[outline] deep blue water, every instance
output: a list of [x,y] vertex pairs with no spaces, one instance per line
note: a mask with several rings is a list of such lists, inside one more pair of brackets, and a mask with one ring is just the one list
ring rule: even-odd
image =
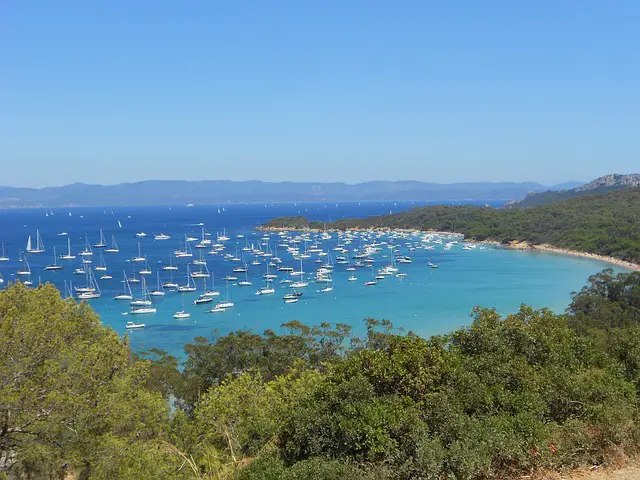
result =
[[[192,305],[197,293],[170,292],[156,303],[157,314],[134,317],[122,314],[129,310],[127,302],[115,302],[112,297],[123,290],[123,270],[129,277],[144,266],[130,261],[138,252],[138,241],[153,273],[146,277],[150,288],[156,287],[156,271],[160,272],[162,282],[169,280],[170,273],[161,269],[186,235],[200,237],[203,222],[215,244],[216,233],[225,230],[230,239],[219,255],[204,255],[222,298],[226,296],[224,277],[240,264],[223,258],[224,253],[241,254],[241,248],[250,245],[276,251],[284,265],[298,268],[300,264],[281,248],[275,248],[282,240],[274,233],[266,241],[254,227],[277,216],[304,215],[314,220],[329,221],[349,217],[360,217],[406,210],[419,204],[396,202],[363,203],[235,205],[202,206],[29,209],[0,211],[0,241],[4,242],[9,262],[0,262],[0,272],[6,283],[16,280],[16,272],[25,265],[19,262],[20,251],[24,251],[28,235],[35,244],[36,229],[40,230],[46,249],[45,253],[27,255],[34,283],[53,282],[63,292],[65,281],[77,286],[85,284],[84,276],[72,274],[82,259],[58,261],[65,269],[55,272],[43,271],[46,265],[53,263],[53,246],[59,255],[66,253],[68,237],[75,256],[85,246],[85,233],[93,246],[98,240],[99,228],[103,229],[108,244],[114,234],[121,252],[114,254],[102,254],[112,280],[98,280],[103,297],[89,301],[106,324],[123,334],[126,321],[134,320],[146,323],[145,329],[130,332],[131,344],[137,349],[156,347],[180,356],[183,346],[197,336],[211,337],[214,330],[221,334],[245,328],[260,332],[268,328],[277,329],[282,323],[296,319],[308,324],[317,324],[324,321],[350,323],[358,335],[363,331],[362,319],[369,316],[390,319],[396,326],[425,336],[447,332],[470,322],[469,312],[476,305],[497,308],[500,313],[514,312],[522,303],[563,312],[570,299],[570,292],[581,289],[588,276],[608,266],[602,262],[560,255],[506,250],[487,245],[465,251],[462,241],[445,250],[444,244],[431,243],[433,250],[417,249],[411,252],[406,244],[424,245],[420,236],[397,238],[383,236],[375,240],[396,245],[400,253],[412,257],[413,263],[398,265],[407,278],[388,277],[372,287],[363,286],[372,276],[372,268],[359,268],[354,272],[346,271],[346,265],[335,265],[333,277],[334,292],[317,293],[321,285],[310,283],[297,304],[285,304],[282,299],[287,287],[276,282],[276,296],[255,296],[255,290],[262,285],[268,259],[262,257],[260,266],[249,265],[248,277],[253,287],[241,287],[231,281],[228,291],[236,306],[222,313],[205,313],[212,305]],[[171,259],[181,269],[172,276],[177,283],[186,283],[186,264],[199,256],[199,250],[195,249],[193,259]],[[317,240],[320,247],[334,258],[340,253],[332,250],[342,241],[334,234],[330,240]],[[375,256],[375,269],[390,263],[390,256],[385,248]],[[311,274],[319,266],[314,255],[305,261],[304,270]],[[183,320],[172,319],[173,313],[182,309],[191,313],[191,318]],[[346,248],[352,252],[367,242],[355,238]],[[92,267],[100,264],[100,250],[93,248]],[[170,235],[171,240],[157,241],[152,236],[159,233]],[[346,281],[353,272],[359,281]],[[136,237],[138,231],[149,235],[142,239]],[[247,264],[255,258],[245,253]],[[428,267],[427,262],[439,265],[437,269]],[[198,289],[202,291],[203,281],[197,280]],[[280,280],[289,274],[279,273]]]

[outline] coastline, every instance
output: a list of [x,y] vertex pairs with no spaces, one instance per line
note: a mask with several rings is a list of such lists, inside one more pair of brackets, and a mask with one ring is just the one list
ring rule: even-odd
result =
[[[609,263],[629,270],[640,271],[640,264],[626,261],[613,257],[591,253],[555,247],[551,245],[547,244],[532,245],[526,242],[513,242],[509,244],[500,244],[504,247],[509,249],[520,250],[538,251],[550,253],[573,256]],[[496,242],[492,242],[490,243],[499,244]]]
[[[561,248],[548,244],[540,244],[534,245],[524,241],[520,242],[516,241],[504,244],[494,240],[485,240],[479,241],[465,237],[463,233],[432,230],[408,229],[370,228],[350,228],[347,230],[358,231],[396,231],[414,233],[424,233],[461,236],[467,241],[477,243],[489,244],[509,249],[536,251],[572,256],[601,261],[607,263],[633,271],[640,271],[640,264],[626,261],[613,257],[586,252]],[[280,227],[270,227],[258,226],[255,230],[275,232],[286,231],[311,232],[334,232],[345,231],[342,229],[324,229],[312,228],[300,229]]]

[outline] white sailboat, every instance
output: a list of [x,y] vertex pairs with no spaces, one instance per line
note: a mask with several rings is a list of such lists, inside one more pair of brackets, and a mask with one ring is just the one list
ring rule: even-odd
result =
[[146,282],[144,277],[142,277],[141,292],[141,298],[136,298],[130,301],[130,305],[135,307],[140,306],[151,306],[152,302],[150,298],[149,293],[146,286]]
[[179,285],[173,281],[173,273],[171,270],[170,274],[170,278],[169,282],[162,283],[162,287],[171,291],[175,291],[178,289]]
[[216,304],[215,308],[211,310],[213,311],[217,309],[225,309],[233,307],[235,304],[231,301],[230,297],[229,288],[229,283],[227,280],[226,288],[227,292],[227,296],[225,300]]
[[252,282],[248,280],[248,270],[246,267],[246,263],[245,266],[245,280],[241,281],[238,282],[238,286],[252,286]]
[[63,255],[60,256],[60,259],[65,260],[71,260],[76,258],[76,256],[71,254],[70,238],[68,238],[68,247],[67,254]]
[[163,287],[160,281],[160,277],[159,272],[155,272],[157,273],[157,285],[156,289],[151,291],[149,294],[151,296],[165,296],[165,292]]
[[125,272],[123,270],[124,281],[123,279],[124,287],[124,292],[120,294],[113,296],[114,300],[131,300],[134,298],[133,297],[129,283]]
[[30,276],[31,272],[29,264],[26,256],[24,256],[24,264],[25,264],[21,269],[17,271],[17,275],[22,276]]
[[375,278],[374,273],[373,264],[371,268],[372,270],[372,279],[369,281],[365,282],[364,286],[372,286],[377,285],[377,282]]
[[119,253],[119,249],[115,239],[115,237],[112,233],[111,239],[112,239],[110,247],[105,249],[104,251],[107,253]]
[[[152,274],[152,271],[148,263],[145,263],[145,265],[139,272],[140,275],[148,275]],[[146,261],[146,258],[145,259]]]
[[92,270],[86,267],[87,286],[81,289],[76,289],[76,292],[78,292],[77,297],[80,299],[92,299],[99,298],[101,295],[100,289]]
[[32,247],[31,236],[28,237],[27,245],[26,248],[26,252],[29,253],[34,254],[41,253],[45,252],[45,250],[43,242],[38,230],[36,230],[36,244],[35,248]]
[[79,255],[82,256],[92,256],[93,254],[90,243],[89,243],[87,235],[85,233],[85,249],[82,251],[81,251]]
[[131,261],[134,262],[144,262],[146,261],[146,257],[142,256],[141,251],[141,246],[139,240],[138,242],[138,255],[132,258]]
[[269,295],[275,293],[275,289],[273,285],[273,281],[278,275],[273,275],[269,273],[269,263],[267,263],[266,269],[266,273],[263,277],[265,280],[265,284],[263,288],[258,289],[255,295]]
[[191,277],[189,265],[187,265],[187,281],[186,285],[184,285],[178,286],[177,291],[181,293],[193,292],[196,291],[196,287],[191,281]]
[[0,256],[0,261],[9,261],[9,257],[6,256],[5,250],[5,246],[4,241],[1,246],[2,252],[2,253]]
[[94,268],[95,271],[106,271],[107,269],[102,253],[101,251],[100,253],[100,265],[99,265],[95,267]]
[[179,249],[174,251],[174,254],[176,258],[189,258],[193,256],[192,252],[189,245],[187,236],[185,234],[184,239],[185,246],[184,249]]
[[169,265],[166,265],[162,267],[163,270],[168,271],[176,271],[178,270],[178,266],[174,265],[172,262],[172,258],[170,255],[169,260]]
[[56,248],[54,245],[53,249],[54,253],[54,263],[50,265],[45,266],[44,270],[47,271],[55,271],[60,270],[64,267],[61,265],[57,264]]
[[106,243],[102,228],[101,230],[100,228],[100,234],[99,232],[100,237],[98,243],[94,244],[94,248],[104,248],[107,246]]

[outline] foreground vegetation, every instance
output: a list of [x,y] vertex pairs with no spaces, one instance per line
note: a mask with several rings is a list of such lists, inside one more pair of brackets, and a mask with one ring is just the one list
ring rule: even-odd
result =
[[[460,233],[471,239],[497,241],[501,243],[518,242],[527,242],[531,244],[549,244],[555,247],[610,256],[626,261],[640,263],[640,188],[632,188],[599,195],[589,195],[522,210],[471,206],[432,206],[419,208],[403,213],[356,219],[339,220],[325,225],[330,229],[413,229],[446,231]],[[276,219],[264,225],[263,228],[324,228],[321,224],[298,217]]]
[[0,293],[0,471],[12,478],[60,478],[69,473],[84,479],[144,478],[270,479],[469,479],[508,478],[546,468],[557,469],[608,462],[637,452],[640,445],[638,396],[640,392],[640,273],[621,274],[605,271],[590,278],[587,286],[574,296],[566,316],[523,306],[518,313],[502,318],[493,310],[475,309],[472,326],[430,339],[395,332],[390,322],[368,319],[366,338],[353,338],[349,326],[329,324],[309,327],[295,321],[284,325],[281,333],[240,331],[208,341],[201,337],[185,348],[186,359],[182,369],[175,358],[156,350],[132,356],[126,341],[101,324],[88,306],[63,299],[51,284],[32,291],[18,284]]

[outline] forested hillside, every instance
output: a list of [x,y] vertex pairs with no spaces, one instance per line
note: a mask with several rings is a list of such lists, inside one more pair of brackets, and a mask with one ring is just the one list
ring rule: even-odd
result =
[[589,279],[589,284],[574,297],[567,316],[525,307],[503,319],[493,310],[476,309],[471,327],[428,339],[396,332],[389,321],[366,320],[368,333],[364,339],[352,338],[349,326],[326,323],[313,328],[296,321],[283,326],[283,332],[237,332],[210,340],[199,338],[185,349],[187,357],[181,370],[176,359],[156,350],[136,357],[114,332],[102,326],[88,306],[61,299],[53,285],[31,290],[19,284],[0,293],[0,477],[31,478],[137,479],[141,478],[266,480],[295,479],[467,479],[516,478],[542,470],[607,463],[639,452],[640,440],[638,397],[640,390],[640,273],[620,274],[605,271]]
[[[495,209],[490,207],[464,206],[432,206],[419,208],[403,213],[357,219],[340,220],[326,225],[328,229],[391,229],[395,228],[445,231],[463,233],[467,238],[479,240],[493,240],[503,243],[514,242],[527,242],[531,244],[549,244],[556,247],[615,257],[622,260],[640,263],[640,188],[632,188],[599,195],[585,196],[527,209]],[[269,228],[293,228],[287,225],[287,219],[275,219],[262,227]],[[321,228],[317,223],[310,223],[304,219],[297,218],[291,225],[306,225],[312,228]]]

